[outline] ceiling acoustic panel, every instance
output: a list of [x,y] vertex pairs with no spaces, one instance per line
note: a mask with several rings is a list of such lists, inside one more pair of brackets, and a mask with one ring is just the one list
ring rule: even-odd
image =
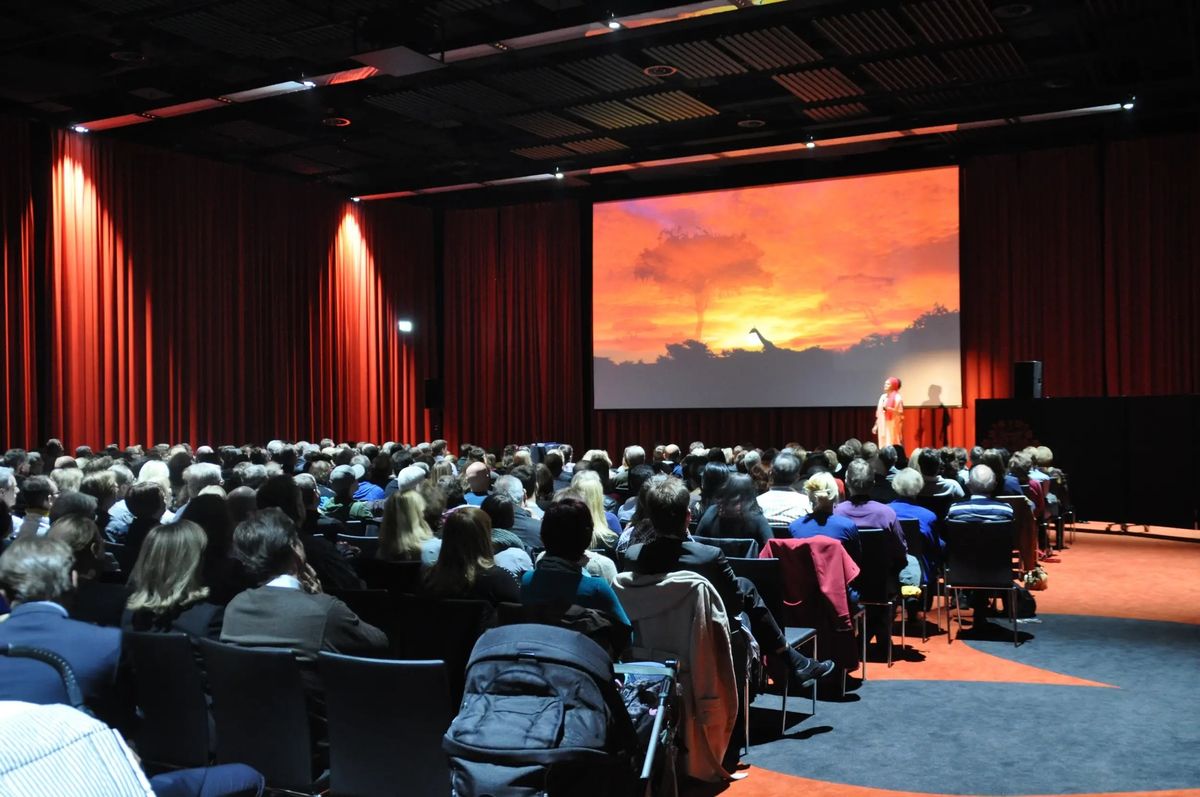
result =
[[545,67],[517,71],[495,76],[492,80],[512,92],[538,103],[560,103],[577,101],[597,93],[594,89],[552,68]]
[[836,121],[855,118],[868,115],[871,111],[867,106],[861,103],[845,103],[820,107],[808,108],[803,111],[804,115],[815,121],[822,122]]
[[365,101],[375,106],[423,123],[435,126],[446,126],[446,122],[459,122],[467,116],[464,111],[414,90],[397,92],[369,97]]
[[234,120],[208,126],[208,130],[250,146],[263,149],[289,146],[302,142],[304,138],[273,127],[250,120]]
[[579,154],[596,154],[619,151],[629,149],[626,145],[612,138],[604,137],[580,140],[564,143],[563,146]]
[[811,103],[825,102],[842,98],[864,95],[863,89],[835,68],[823,68],[773,76],[774,80],[798,98]]
[[550,112],[536,112],[504,118],[504,123],[546,139],[555,139],[588,134],[592,132],[590,129]]
[[235,0],[219,4],[217,11],[220,15],[240,25],[254,29],[270,27],[273,32],[306,29],[327,24],[328,20],[322,16],[285,0]]
[[683,91],[671,91],[628,98],[628,103],[665,121],[681,121],[719,115],[718,111]]
[[465,80],[457,82],[425,89],[423,93],[437,100],[483,115],[492,115],[509,114],[527,109],[527,103],[473,80]]
[[606,101],[576,106],[565,109],[570,113],[605,129],[620,129],[658,123],[657,119],[618,101]]
[[925,55],[894,59],[862,64],[861,69],[873,78],[881,87],[893,91],[905,91],[943,85],[949,82],[947,76]]
[[929,0],[901,6],[901,10],[928,43],[937,44],[974,40],[1002,34],[1002,30],[983,0]]
[[813,25],[825,36],[848,55],[864,55],[911,47],[916,43],[893,16],[885,8],[813,20]]
[[600,91],[607,92],[617,92],[659,85],[661,80],[644,74],[640,68],[620,55],[606,55],[563,64],[561,69],[576,78]]
[[677,68],[686,78],[704,78],[743,74],[749,71],[741,63],[729,56],[714,44],[706,41],[698,41],[682,44],[671,44],[646,48],[643,52],[656,63],[669,65]]
[[998,44],[986,45],[943,53],[941,56],[951,73],[964,81],[973,82],[984,82],[1002,80],[1025,76],[1028,72],[1028,68],[1016,49],[1008,42]]
[[572,157],[574,153],[567,149],[556,145],[542,145],[538,146],[524,147],[511,150],[512,153],[531,160],[551,160]]
[[721,37],[716,40],[723,48],[736,56],[749,66],[759,70],[769,70],[816,62],[822,59],[820,54],[786,26],[780,26]]
[[290,49],[274,38],[248,31],[239,24],[205,11],[174,15],[154,20],[148,24],[210,49],[233,55],[265,59],[283,58],[291,54]]

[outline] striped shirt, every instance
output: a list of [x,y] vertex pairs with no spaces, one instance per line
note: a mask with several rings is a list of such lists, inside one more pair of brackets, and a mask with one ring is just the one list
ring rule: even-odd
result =
[[972,495],[969,499],[951,504],[946,515],[946,521],[987,522],[1005,522],[1014,520],[1013,509],[1011,505],[982,495]]
[[37,705],[15,701],[0,701],[0,725],[5,731],[4,745],[0,745],[0,797],[153,797],[153,793],[132,752],[118,733],[99,721],[65,705]]

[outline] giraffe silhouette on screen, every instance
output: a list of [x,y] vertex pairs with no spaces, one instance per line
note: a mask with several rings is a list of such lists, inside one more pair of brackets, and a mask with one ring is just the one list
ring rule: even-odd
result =
[[780,349],[774,344],[766,339],[758,329],[755,327],[750,330],[749,334],[756,335],[761,343],[764,352],[778,351]]

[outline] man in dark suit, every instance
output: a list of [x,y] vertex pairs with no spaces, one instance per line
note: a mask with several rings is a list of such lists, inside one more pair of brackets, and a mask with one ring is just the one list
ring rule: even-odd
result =
[[510,530],[520,539],[527,550],[540,549],[544,547],[541,538],[541,521],[532,517],[531,513],[524,506],[526,494],[524,485],[516,476],[506,475],[498,478],[495,484],[496,493],[507,496],[511,500],[514,510],[514,520]]
[[[118,667],[121,651],[121,631],[116,628],[104,628],[69,619],[67,607],[77,584],[72,551],[65,542],[46,537],[31,537],[14,542],[0,558],[0,589],[13,608],[8,620],[0,624],[0,646],[15,645],[41,648],[57,654],[67,661],[76,676],[87,705],[110,724],[119,724],[125,718],[123,692],[118,686]],[[23,658],[0,657],[0,700],[16,700],[41,704],[66,703],[66,693],[60,676],[53,667],[42,662]]]
[[752,583],[747,579],[737,577],[721,549],[687,539],[687,529],[690,519],[688,490],[682,481],[673,477],[656,477],[646,496],[647,515],[656,535],[652,541],[631,546],[625,554],[625,565],[635,573],[650,574],[687,570],[705,577],[719,593],[728,615],[732,618],[744,611],[749,616],[751,631],[778,673],[788,673],[802,684],[831,673],[835,665],[830,660],[818,661],[806,657],[787,645],[784,635]]

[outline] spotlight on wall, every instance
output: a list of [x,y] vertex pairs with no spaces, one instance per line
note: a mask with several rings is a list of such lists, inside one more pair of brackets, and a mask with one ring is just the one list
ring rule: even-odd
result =
[[1133,110],[1135,106],[1136,98],[1135,96],[1131,96],[1121,104],[1121,108],[1126,111]]
[[414,325],[412,320],[402,319],[397,321],[397,327],[399,332],[407,334],[413,332]]
[[70,127],[73,132],[84,134],[89,132],[89,130],[86,126],[77,124]]

